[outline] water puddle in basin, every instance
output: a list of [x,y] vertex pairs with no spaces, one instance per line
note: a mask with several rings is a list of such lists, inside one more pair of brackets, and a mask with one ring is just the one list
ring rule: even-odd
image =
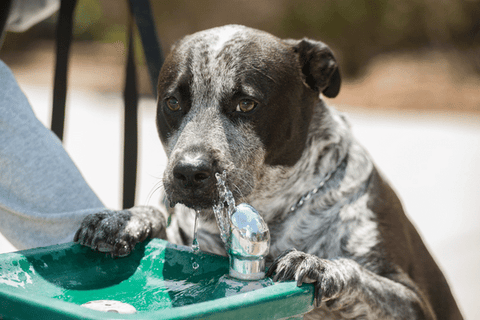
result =
[[[34,270],[38,271],[32,284],[28,287],[32,292],[45,291],[49,297],[81,305],[89,302],[106,301],[116,301],[133,306],[139,312],[147,312],[190,305],[225,297],[213,294],[220,278],[228,272],[228,265],[225,258],[173,247],[160,245],[151,247],[147,246],[144,252],[134,251],[131,256],[120,259],[115,259],[105,256],[98,257],[98,253],[91,252],[92,257],[85,259],[82,252],[78,256],[65,258],[61,261],[53,260],[47,260],[50,269],[54,269],[54,273],[40,275],[39,267]],[[64,269],[65,263],[70,267],[68,273]],[[76,285],[72,281],[79,281]]]

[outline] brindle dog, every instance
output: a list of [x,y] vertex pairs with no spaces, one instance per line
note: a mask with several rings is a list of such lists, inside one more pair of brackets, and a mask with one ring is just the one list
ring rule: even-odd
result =
[[[340,89],[341,80],[337,63],[330,49],[321,42],[310,40],[281,40],[267,33],[240,26],[226,26],[197,33],[184,38],[175,45],[166,60],[159,77],[157,122],[159,134],[169,159],[164,175],[165,194],[171,205],[184,204],[168,210],[139,207],[118,212],[108,211],[88,216],[75,236],[75,241],[115,256],[127,255],[138,242],[148,237],[161,237],[177,243],[191,244],[193,209],[198,210],[202,219],[199,240],[202,250],[225,254],[211,207],[218,200],[215,173],[227,171],[228,183],[237,203],[247,202],[259,211],[270,228],[271,238],[268,275],[277,281],[294,280],[299,284],[312,281],[315,285],[315,309],[304,317],[310,319],[463,319],[445,279],[413,226],[404,214],[400,201],[374,165],[369,155],[352,136],[349,126],[342,114],[325,104],[320,95],[335,97]],[[166,217],[174,212],[172,224],[166,229]]]

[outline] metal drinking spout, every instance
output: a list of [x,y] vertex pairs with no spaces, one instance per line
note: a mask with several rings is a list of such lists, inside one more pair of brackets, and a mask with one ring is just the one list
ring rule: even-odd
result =
[[250,205],[243,203],[236,207],[236,211],[232,215],[230,219],[230,224],[231,230],[229,239],[228,252],[230,264],[229,275],[232,277],[243,280],[258,280],[265,277],[265,258],[269,251],[270,241],[270,234],[267,225],[257,211]]

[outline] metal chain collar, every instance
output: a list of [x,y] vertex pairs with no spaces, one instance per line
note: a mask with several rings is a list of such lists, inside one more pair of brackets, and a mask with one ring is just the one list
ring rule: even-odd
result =
[[311,190],[304,195],[293,205],[289,208],[290,213],[293,212],[304,205],[305,201],[309,200],[311,197],[318,193],[327,182],[331,179],[333,175],[343,168],[343,169],[346,168],[348,161],[348,154],[337,167],[337,168],[329,172],[325,177],[319,184],[317,187],[312,190]]
[[326,182],[328,182],[332,175],[335,171],[332,171],[328,174],[327,174],[317,187],[312,190],[311,190],[301,197],[295,204],[290,207],[290,212],[293,212],[299,208],[303,206],[303,204],[313,196],[319,192],[321,188],[325,185]]

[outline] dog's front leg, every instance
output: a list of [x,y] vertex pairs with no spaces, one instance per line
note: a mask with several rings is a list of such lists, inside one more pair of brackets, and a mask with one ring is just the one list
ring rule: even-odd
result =
[[414,289],[371,272],[352,260],[343,258],[331,260],[326,260],[291,248],[277,257],[267,272],[267,276],[273,276],[273,281],[296,280],[298,285],[305,283],[315,283],[315,307],[324,307],[333,313],[345,319],[363,318],[370,319],[436,319],[431,310],[424,302],[420,295]]
[[148,238],[166,238],[165,230],[166,226],[165,215],[158,209],[152,207],[141,206],[119,211],[107,210],[86,216],[74,237],[74,241],[98,251],[109,253],[113,256],[120,257],[128,255],[134,248],[136,244],[143,241]]

